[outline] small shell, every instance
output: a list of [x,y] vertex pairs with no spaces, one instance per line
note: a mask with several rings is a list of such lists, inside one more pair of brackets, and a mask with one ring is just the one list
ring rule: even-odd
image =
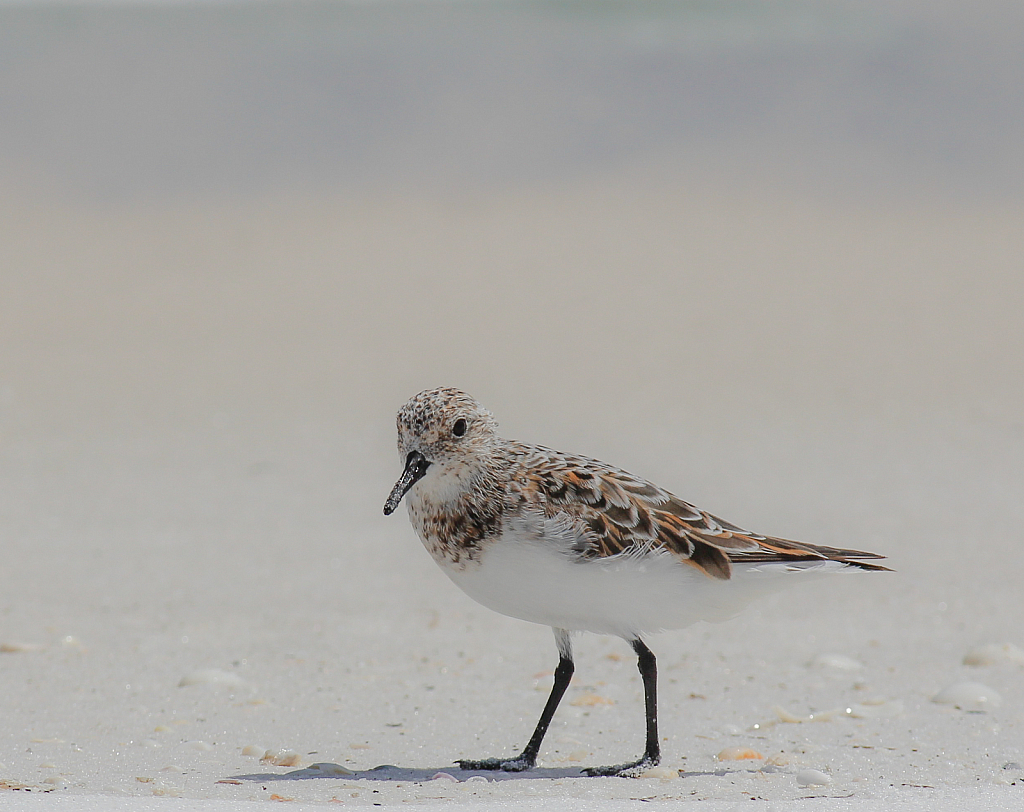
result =
[[931,700],[936,703],[952,705],[963,710],[987,710],[998,706],[1001,701],[1000,695],[993,689],[980,683],[972,682],[961,682],[949,686],[938,693]]
[[304,766],[304,760],[300,754],[293,750],[267,750],[261,760],[262,763],[268,763],[275,766],[294,767],[300,767]]
[[727,747],[719,752],[716,757],[718,761],[755,760],[760,760],[765,758],[761,753],[750,748],[740,747]]
[[796,780],[799,786],[803,787],[826,786],[831,783],[832,779],[826,773],[812,769],[802,769],[796,773]]
[[259,746],[250,744],[243,747],[241,752],[243,756],[258,757],[262,758],[265,755],[266,749]]

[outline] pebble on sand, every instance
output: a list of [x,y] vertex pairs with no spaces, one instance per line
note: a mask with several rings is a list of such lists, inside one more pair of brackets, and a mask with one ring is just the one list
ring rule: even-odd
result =
[[1008,663],[1024,665],[1024,650],[1011,643],[993,644],[980,645],[972,649],[965,655],[963,661],[964,665],[977,667]]
[[952,705],[962,710],[975,711],[982,711],[997,707],[1001,701],[1001,696],[993,689],[978,682],[961,682],[949,686],[931,698],[934,703]]
[[243,747],[241,751],[242,755],[246,756],[262,758],[267,752],[266,748],[256,745],[249,744]]

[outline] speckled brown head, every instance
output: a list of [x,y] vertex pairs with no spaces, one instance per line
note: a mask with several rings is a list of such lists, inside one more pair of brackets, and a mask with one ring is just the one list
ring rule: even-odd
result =
[[460,490],[476,474],[474,462],[484,460],[497,441],[497,424],[492,415],[469,395],[455,388],[442,387],[421,392],[409,400],[399,411],[397,417],[398,449],[405,468],[384,506],[384,514],[391,515],[407,492],[422,479],[426,480],[421,488],[429,490],[434,499],[440,501]]

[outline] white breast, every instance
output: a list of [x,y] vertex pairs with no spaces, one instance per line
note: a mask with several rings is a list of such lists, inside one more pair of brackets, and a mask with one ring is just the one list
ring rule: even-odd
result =
[[720,621],[733,617],[753,599],[812,576],[847,569],[840,562],[812,562],[736,565],[730,581],[715,580],[667,552],[653,552],[640,557],[623,555],[600,559],[581,559],[568,549],[567,539],[526,532],[521,528],[510,529],[484,549],[477,563],[463,569],[443,567],[452,581],[479,603],[505,615],[558,628],[615,635],[630,638],[642,633],[682,628],[699,621]]

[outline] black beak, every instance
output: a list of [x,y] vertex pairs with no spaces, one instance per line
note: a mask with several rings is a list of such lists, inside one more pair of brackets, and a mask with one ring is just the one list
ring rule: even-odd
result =
[[404,496],[410,489],[425,473],[431,463],[427,460],[418,451],[412,451],[408,455],[404,472],[396,483],[385,504],[383,510],[385,515],[392,514]]

